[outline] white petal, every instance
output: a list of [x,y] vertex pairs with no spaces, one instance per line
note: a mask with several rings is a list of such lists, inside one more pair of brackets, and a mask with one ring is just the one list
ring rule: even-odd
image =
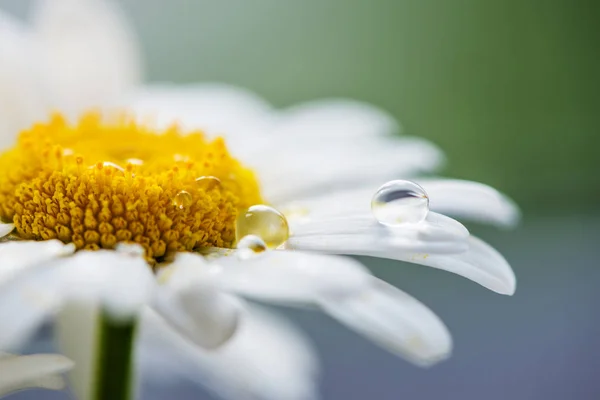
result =
[[508,295],[514,294],[516,287],[516,277],[511,267],[501,254],[480,239],[472,236],[468,240],[469,248],[466,252],[454,254],[399,253],[391,257],[387,254],[380,254],[374,251],[371,255],[377,257],[385,257],[433,267],[455,273],[473,281],[497,293]]
[[430,365],[448,357],[452,348],[452,340],[447,328],[443,323],[432,311],[412,297],[396,288],[380,280],[373,278],[371,284],[366,286],[363,291],[348,296],[328,296],[323,298],[321,305],[326,312],[339,321],[369,338],[386,349],[419,365]]
[[348,99],[323,99],[299,104],[282,111],[276,129],[276,134],[281,135],[301,137],[312,136],[318,138],[329,136],[335,136],[346,140],[364,136],[400,134],[401,128],[397,121],[388,113],[370,104]]
[[[214,348],[221,345],[231,338],[237,329],[241,310],[241,302],[233,296],[219,291],[208,279],[202,279],[202,275],[197,273],[195,265],[181,262],[180,256],[180,262],[169,267],[169,271],[163,272],[170,275],[168,283],[161,288],[153,304],[156,311],[177,330],[199,346],[206,348]],[[181,254],[185,257],[190,255]]]
[[150,268],[142,257],[108,250],[98,251],[80,251],[71,257],[62,262],[57,271],[53,276],[57,288],[62,288],[64,297],[73,298],[82,298],[97,299],[101,302],[104,309],[115,319],[121,318],[128,320],[139,312],[151,299],[155,289],[155,280]]
[[[202,275],[204,279],[211,279],[214,285],[226,291],[258,299],[286,303],[312,303],[320,294],[343,294],[358,290],[370,276],[369,272],[358,262],[349,258],[320,255],[299,252],[283,251],[272,251],[247,259],[241,259],[236,256],[222,258],[215,262],[203,267],[198,263],[197,273]],[[189,259],[182,260],[178,257],[174,264],[190,263]]]
[[10,223],[0,223],[0,239],[6,236],[11,233],[14,229],[14,224]]
[[34,11],[34,29],[40,48],[40,61],[44,66],[44,80],[52,92],[53,107],[70,115],[75,115],[90,108],[114,104],[123,95],[137,85],[141,78],[140,50],[133,31],[116,2],[100,0],[39,0]]
[[42,90],[40,77],[41,73],[40,63],[36,56],[36,48],[29,31],[17,21],[0,10],[0,149],[13,143],[18,133],[40,118],[44,117],[47,110],[47,93]]
[[260,135],[270,123],[272,114],[271,106],[262,99],[248,90],[221,83],[204,83],[184,86],[170,85],[149,85],[138,91],[129,101],[129,106],[145,121],[150,121],[161,127],[166,127],[174,123],[178,123],[187,129],[200,129],[210,135],[223,135],[227,138],[236,138],[227,144],[234,146],[238,138],[246,143],[250,142],[255,135]]
[[225,399],[300,400],[308,400],[316,398],[315,389],[318,371],[318,366],[313,348],[303,335],[284,321],[257,308],[252,308],[243,318],[239,329],[230,342],[214,351],[207,351],[195,346],[174,331],[160,318],[150,310],[145,313],[138,342],[137,361],[145,377],[155,382],[175,381],[182,377],[204,384]]
[[506,196],[489,186],[479,183],[461,180],[445,179],[433,179],[429,180],[417,180],[429,194],[431,209],[461,219],[483,222],[509,227],[515,226],[520,218],[520,211],[513,201]]
[[0,396],[16,391],[29,388],[44,388],[57,390],[64,388],[64,380],[58,375],[69,370],[73,367],[73,362],[64,356],[51,354],[35,354],[37,355],[17,356],[4,356],[0,358]]
[[265,190],[265,196],[271,201],[277,203],[320,194],[342,189],[375,185],[398,176],[411,176],[418,173],[437,169],[443,161],[443,156],[439,149],[423,139],[397,137],[361,137],[350,140],[342,140],[335,137],[329,138],[306,138],[299,140],[283,137],[279,140],[273,134],[269,146],[252,154],[244,154],[242,159],[257,171]]
[[302,221],[291,225],[293,234],[286,244],[286,248],[339,254],[368,255],[374,253],[383,254],[392,259],[398,252],[453,253],[464,252],[467,248],[466,240],[469,236],[468,230],[458,222],[440,214],[430,212],[424,221],[414,224],[404,224],[392,228],[378,224],[370,214],[355,217],[339,215],[329,220],[321,220],[309,216],[306,221]]
[[[33,331],[49,316],[58,311],[60,305],[67,299],[98,301],[114,319],[128,319],[149,301],[154,288],[154,279],[149,268],[143,259],[126,256],[113,251],[102,251],[90,252],[82,251],[71,257],[55,260],[39,261],[28,268],[15,272],[11,278],[6,280],[0,291],[0,318],[3,322],[3,327],[0,331],[0,349],[14,349],[26,342]],[[35,250],[43,250],[45,242],[34,242],[39,246],[31,246]],[[0,245],[0,252],[6,245],[28,243],[26,242],[12,242]]]
[[47,262],[59,257],[71,254],[74,250],[73,245],[66,245],[57,240],[50,240],[48,241],[11,241],[0,243],[0,261],[2,265],[0,269],[0,287],[18,274],[23,272],[25,269],[37,266],[41,263]]
[[99,357],[98,353],[100,349],[98,333],[101,313],[101,305],[98,299],[88,298],[78,298],[70,300],[63,304],[54,324],[55,336],[60,352],[66,355],[75,362],[75,367],[69,374],[70,387],[78,400],[90,400],[94,398],[95,390],[94,383]]
[[55,297],[46,295],[43,289],[39,292],[36,287],[44,281],[30,280],[32,273],[54,259],[72,252],[74,247],[55,241],[32,242],[10,242],[0,243],[0,320],[2,324],[0,331],[0,350],[11,350],[18,349],[21,343],[26,342],[56,305]]

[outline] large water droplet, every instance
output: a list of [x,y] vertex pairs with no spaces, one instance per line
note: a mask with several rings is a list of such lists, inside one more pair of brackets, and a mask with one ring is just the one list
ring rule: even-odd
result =
[[214,176],[201,176],[195,179],[197,186],[205,190],[209,190],[212,189],[221,185],[221,183],[220,179]]
[[417,223],[423,221],[426,217],[429,211],[429,199],[424,189],[414,182],[403,180],[395,180],[386,183],[379,188],[373,197],[371,203],[372,213],[379,223],[389,226],[397,226],[404,223]]
[[254,235],[259,237],[266,243],[267,247],[271,249],[276,248],[286,242],[289,237],[289,227],[285,216],[275,209],[269,206],[263,205],[253,205],[244,212],[239,215],[236,224],[236,236],[238,240],[248,235]]
[[180,209],[183,209],[188,207],[192,205],[193,200],[192,195],[188,192],[184,190],[180,191],[180,193],[179,191],[173,199],[173,205],[174,205]]
[[237,247],[238,251],[237,254],[238,258],[243,259],[248,259],[253,257],[260,253],[264,252],[268,249],[266,243],[259,237],[255,235],[246,235],[238,242]]

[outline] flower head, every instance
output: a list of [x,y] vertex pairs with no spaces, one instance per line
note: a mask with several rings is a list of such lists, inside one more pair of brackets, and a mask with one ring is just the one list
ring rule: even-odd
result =
[[23,239],[46,240],[55,239],[74,244],[77,249],[112,249],[120,242],[134,242],[142,245],[149,260],[161,259],[171,252],[210,247],[232,247],[235,241],[235,221],[240,210],[262,201],[254,175],[230,155],[222,139],[207,140],[200,131],[183,136],[176,126],[158,134],[127,119],[105,124],[96,114],[88,114],[75,125],[70,125],[58,115],[46,124],[38,124],[20,135],[17,145],[0,157],[0,218],[15,223],[17,237]]

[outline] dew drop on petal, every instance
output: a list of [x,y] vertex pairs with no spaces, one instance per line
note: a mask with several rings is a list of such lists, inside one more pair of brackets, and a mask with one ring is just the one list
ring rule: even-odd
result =
[[372,198],[371,205],[372,212],[377,221],[383,225],[392,226],[397,226],[406,223],[418,223],[422,221],[426,218],[429,211],[429,199],[424,189],[414,182],[403,180],[394,180],[386,183],[380,187]]
[[266,243],[259,237],[255,235],[246,235],[238,242],[237,247],[238,251],[237,254],[238,258],[243,259],[248,259],[257,255],[267,250],[268,249]]
[[205,190],[209,190],[212,189],[221,185],[221,180],[218,178],[214,176],[201,176],[195,179],[197,186]]
[[184,190],[178,192],[173,199],[173,205],[179,208],[179,209],[183,209],[188,207],[192,205],[192,201],[193,201],[192,195],[188,192]]
[[247,235],[253,235],[257,236],[263,240],[269,249],[273,249],[278,247],[285,243],[289,237],[289,228],[288,223],[284,215],[272,207],[265,205],[254,205],[249,208],[238,216],[236,223],[236,237],[239,241]]

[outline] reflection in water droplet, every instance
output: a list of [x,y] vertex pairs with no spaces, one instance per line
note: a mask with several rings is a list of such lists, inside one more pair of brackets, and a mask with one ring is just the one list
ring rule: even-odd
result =
[[424,189],[414,182],[402,180],[395,180],[386,183],[379,188],[373,197],[371,203],[372,213],[379,223],[389,226],[397,226],[404,223],[419,223],[425,219],[429,211],[429,199]]
[[212,188],[218,187],[222,184],[221,183],[220,179],[214,176],[201,176],[195,179],[198,186],[199,187],[205,190],[214,189]]
[[261,238],[266,244],[269,249],[273,249],[278,247],[285,243],[289,237],[289,227],[285,216],[275,209],[269,206],[263,205],[254,205],[249,208],[238,216],[236,223],[236,237],[238,241],[242,238],[248,235],[255,235]]
[[192,195],[188,192],[184,190],[182,190],[174,197],[173,201],[173,205],[179,208],[179,209],[183,209],[188,207],[192,205],[193,200]]
[[238,258],[243,259],[248,259],[253,257],[267,250],[267,246],[265,242],[259,237],[255,235],[246,235],[238,242],[237,247],[238,251],[237,254]]
[[127,163],[133,165],[143,165],[144,163],[144,161],[140,159],[134,158],[130,158],[126,160]]

